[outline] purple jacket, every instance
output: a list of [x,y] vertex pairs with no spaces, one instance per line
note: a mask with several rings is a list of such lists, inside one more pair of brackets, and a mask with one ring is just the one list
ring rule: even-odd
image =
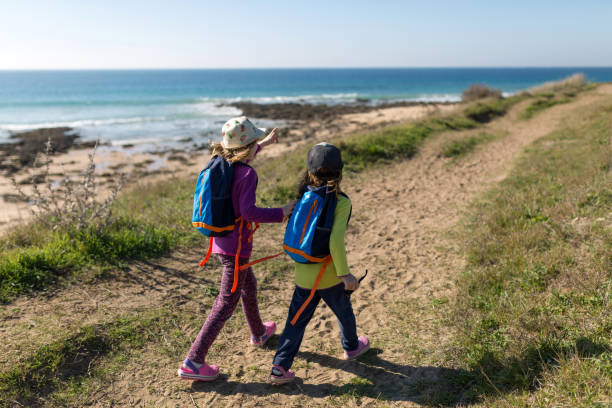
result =
[[[247,242],[252,228],[254,228],[253,222],[266,223],[279,223],[283,221],[283,212],[281,208],[260,208],[255,206],[256,197],[255,193],[256,191],[258,178],[255,170],[249,167],[238,164],[234,168],[234,175],[232,185],[232,197],[234,213],[237,218],[241,216],[244,220],[242,235],[242,242],[240,254],[240,258],[250,258],[252,250],[252,242]],[[231,255],[235,256],[237,248],[239,233],[239,222],[236,227],[229,235],[214,238],[212,252],[218,254]]]

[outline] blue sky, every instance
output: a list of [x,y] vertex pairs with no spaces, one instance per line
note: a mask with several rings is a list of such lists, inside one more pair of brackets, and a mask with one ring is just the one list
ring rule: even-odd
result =
[[516,66],[612,66],[612,1],[537,1],[399,1],[378,0],[374,1],[263,1],[208,1],[74,0],[20,1],[0,0],[0,69],[59,69],[126,68],[345,67]]

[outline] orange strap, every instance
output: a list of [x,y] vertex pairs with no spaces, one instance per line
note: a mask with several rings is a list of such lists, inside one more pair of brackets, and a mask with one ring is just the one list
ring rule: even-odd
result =
[[242,230],[244,219],[240,218],[239,232],[238,245],[235,258],[234,276],[233,285],[231,291],[231,293],[235,293],[235,292],[237,288],[239,273],[240,268],[239,265],[239,256],[241,249],[242,234]]
[[204,259],[201,261],[200,266],[201,267],[202,267],[206,264],[210,257],[212,252],[213,242],[213,237],[210,237],[209,242],[209,247]]
[[291,325],[294,325],[301,314],[312,299],[322,277],[324,271],[331,261],[332,260],[331,256],[327,256],[325,261],[318,274],[313,287],[310,292],[308,297],[304,303],[297,312],[293,319],[290,321]]
[[[239,232],[238,245],[235,258],[234,278],[231,293],[235,293],[237,288],[239,273],[240,270],[243,270],[253,265],[264,261],[270,259],[274,258],[283,254],[284,252],[274,255],[262,258],[241,266],[239,264],[239,257],[241,250],[242,232],[244,221],[240,216],[236,221],[240,220],[239,228]],[[205,258],[201,261],[200,266],[202,267],[206,264],[210,257],[212,252],[213,244],[213,237],[210,237],[209,242],[209,247]],[[259,227],[259,223],[255,223],[255,228],[251,232],[248,240],[251,241],[254,233]],[[247,229],[251,229],[249,222]]]
[[280,252],[280,253],[264,257],[251,262],[244,265],[240,266],[240,270],[243,270],[248,268],[251,266],[267,260],[272,259],[284,254],[284,252]]
[[[251,232],[248,240],[249,244],[252,240],[254,234],[259,227],[259,223],[255,222],[255,227]],[[249,225],[250,227],[250,224]]]

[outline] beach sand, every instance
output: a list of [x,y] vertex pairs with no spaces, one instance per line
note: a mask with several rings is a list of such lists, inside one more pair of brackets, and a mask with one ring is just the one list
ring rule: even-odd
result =
[[[0,165],[0,232],[32,219],[31,205],[22,199],[12,181],[13,178],[26,195],[32,195],[32,182],[41,183],[40,175],[45,172],[45,167],[34,167],[35,153],[44,150],[45,141],[51,136],[57,152],[50,156],[49,173],[51,182],[56,183],[66,176],[78,181],[87,167],[93,150],[92,143],[80,144],[68,128],[54,128],[28,132],[20,143],[11,146],[5,145]],[[246,113],[260,114],[279,122],[281,133],[279,143],[268,147],[261,154],[262,158],[278,156],[298,145],[311,144],[334,137],[357,132],[371,130],[385,125],[403,123],[441,112],[449,112],[455,108],[456,104],[396,104],[379,108],[369,107],[352,110],[342,106],[322,110],[314,105],[305,107],[298,105],[289,110],[280,103],[276,109],[256,110],[253,104],[245,108]],[[136,149],[102,145],[95,150],[96,180],[97,184],[96,195],[101,199],[105,198],[124,173],[126,177],[126,189],[139,183],[145,183],[192,175],[194,179],[210,157],[205,145],[196,150],[191,148],[175,149],[162,152],[141,152]],[[48,186],[39,186],[44,191]]]

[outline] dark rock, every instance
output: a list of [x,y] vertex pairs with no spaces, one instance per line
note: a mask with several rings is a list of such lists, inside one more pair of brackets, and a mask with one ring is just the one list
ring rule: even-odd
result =
[[75,143],[75,140],[79,138],[78,134],[73,133],[73,129],[68,127],[57,127],[55,128],[43,128],[30,131],[16,133],[11,135],[11,139],[16,139],[15,143],[4,143],[0,144],[0,169],[4,170],[7,174],[12,174],[24,167],[32,166],[38,154],[46,151],[46,144],[49,139],[51,143],[50,155],[67,152]]

